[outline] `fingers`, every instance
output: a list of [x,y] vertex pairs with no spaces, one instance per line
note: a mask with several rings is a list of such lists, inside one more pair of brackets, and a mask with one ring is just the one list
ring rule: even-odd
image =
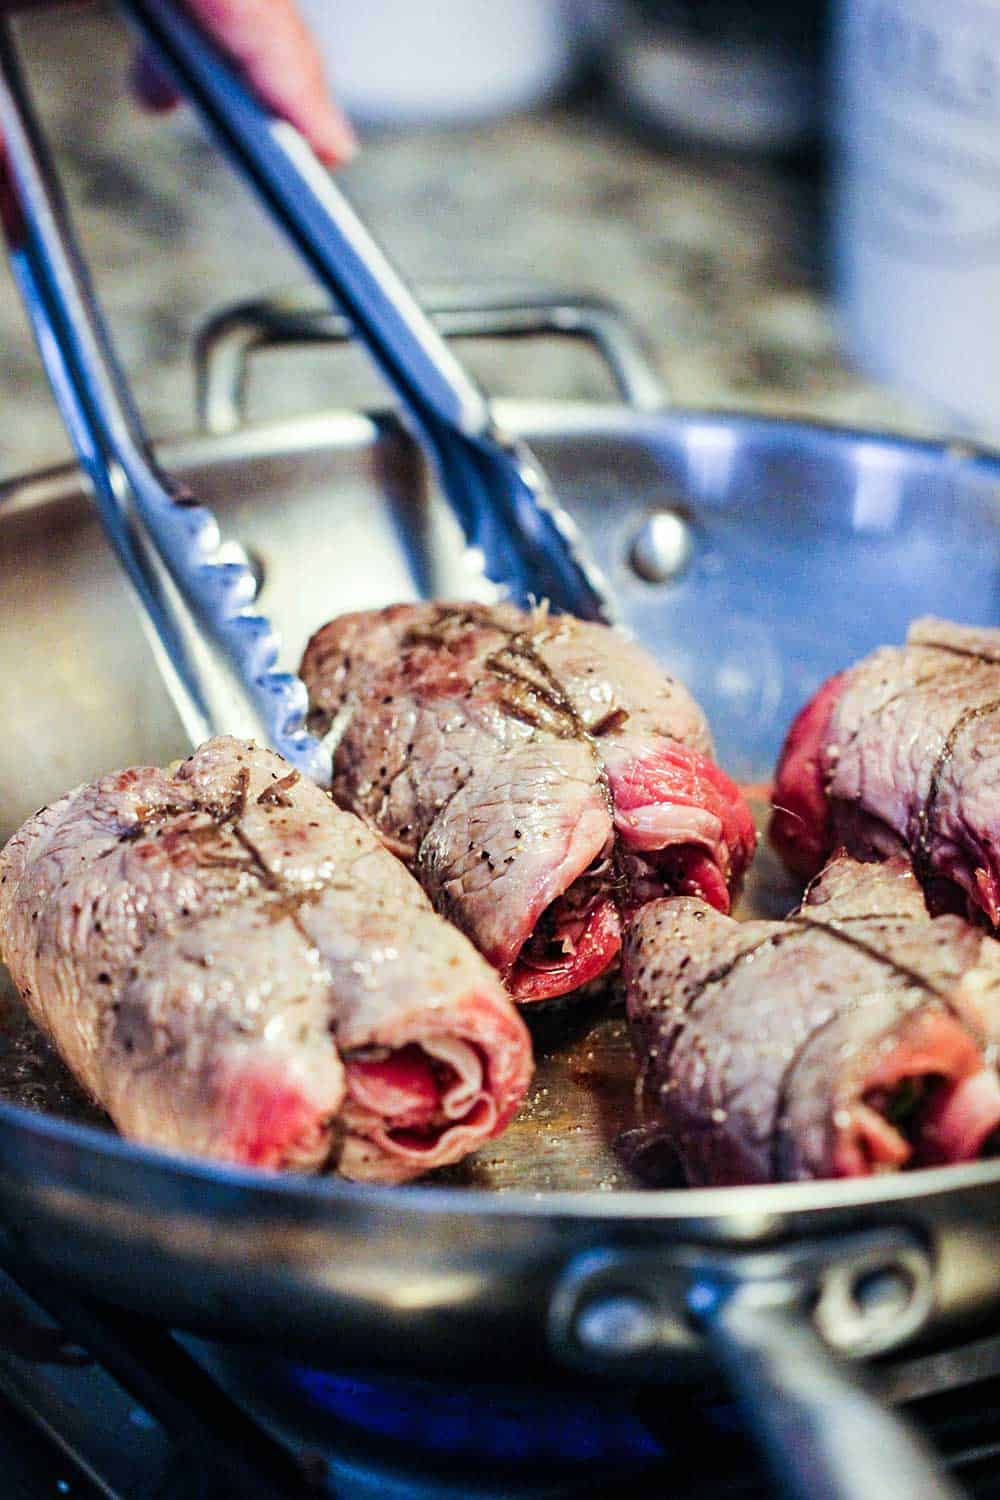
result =
[[[293,0],[188,0],[189,8],[240,69],[262,100],[276,113],[291,122],[304,134],[321,160],[332,167],[351,159],[357,144],[349,124],[329,96],[319,55]],[[141,100],[153,109],[165,109],[175,101],[175,92],[147,56],[141,54],[134,71],[134,83]]]
[[[350,125],[329,96],[319,54],[294,0],[186,0],[191,11],[238,66],[265,104],[300,130],[323,162],[334,167],[349,160],[356,150],[356,140]],[[148,107],[162,111],[176,102],[176,92],[145,52],[135,62],[133,80],[137,94]],[[0,0],[0,12],[31,7],[51,0]]]

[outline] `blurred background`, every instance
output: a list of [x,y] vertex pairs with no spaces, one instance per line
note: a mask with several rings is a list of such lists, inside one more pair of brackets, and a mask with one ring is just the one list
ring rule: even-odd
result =
[[[974,59],[951,54],[942,27],[984,34],[972,0],[944,7],[868,0],[561,0],[304,0],[303,7],[321,39],[337,94],[357,125],[363,149],[341,178],[350,196],[409,278],[419,283],[552,288],[598,293],[619,303],[642,332],[676,403],[752,409],[918,432],[1000,432],[981,390],[957,399],[946,356],[955,342],[942,310],[967,309],[970,338],[985,320],[970,277],[992,271],[991,187],[1000,173],[969,129],[994,131],[991,52],[983,40]],[[110,6],[97,3],[31,12],[19,22],[23,49],[87,252],[148,424],[156,436],[188,431],[195,423],[191,341],[204,319],[232,301],[300,284],[299,266],[183,109],[165,120],[141,114],[127,94],[128,36]],[[58,461],[69,455],[12,284],[0,275],[0,337],[3,343],[0,478]],[[378,401],[377,385],[361,355],[314,351],[267,354],[254,369],[249,406],[254,418]],[[588,397],[608,394],[606,374],[578,348],[521,345],[464,351],[493,394]],[[946,232],[927,262],[924,227],[967,209],[946,195],[962,177],[961,151],[979,191],[975,272],[955,263]],[[966,135],[933,162],[936,108],[956,110]],[[906,139],[914,92],[922,90],[922,136]],[[929,161],[947,187],[933,198],[923,165]],[[898,139],[892,143],[883,118],[896,109]],[[945,267],[947,294],[926,281]],[[910,279],[896,272],[893,257],[910,265]]]

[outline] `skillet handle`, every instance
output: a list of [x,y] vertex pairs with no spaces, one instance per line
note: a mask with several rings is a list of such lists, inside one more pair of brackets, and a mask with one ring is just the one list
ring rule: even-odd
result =
[[934,1273],[928,1249],[910,1230],[889,1225],[768,1245],[619,1247],[582,1252],[566,1268],[549,1302],[549,1338],[556,1356],[584,1372],[664,1388],[681,1371],[681,1358],[709,1354],[724,1373],[744,1409],[750,1434],[758,1443],[785,1500],[959,1500],[962,1493],[943,1472],[931,1448],[902,1415],[884,1406],[845,1357],[872,1356],[902,1347],[925,1327],[934,1309]]
[[931,1448],[905,1418],[882,1405],[848,1364],[835,1358],[813,1330],[807,1308],[784,1297],[767,1296],[767,1288],[722,1283],[713,1279],[697,1281],[688,1303],[744,1410],[780,1491],[790,1500],[960,1500],[963,1493],[941,1470]]
[[[635,411],[661,411],[668,398],[640,337],[617,305],[585,294],[525,289],[504,294],[489,288],[448,289],[424,287],[418,296],[441,335],[450,338],[492,338],[561,337],[585,341],[598,351],[624,401]],[[344,342],[352,337],[351,325],[316,289],[304,288],[225,306],[208,320],[196,336],[195,353],[199,429],[217,435],[243,427],[248,368],[256,352],[270,348]]]

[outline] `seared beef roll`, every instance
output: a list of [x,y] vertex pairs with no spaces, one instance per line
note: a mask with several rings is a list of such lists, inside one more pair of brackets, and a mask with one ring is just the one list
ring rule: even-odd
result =
[[1000,1033],[1000,943],[954,914],[930,918],[911,865],[900,855],[880,864],[860,863],[840,853],[813,884],[800,910],[786,920],[735,922],[697,899],[658,900],[644,908],[629,930],[623,958],[631,1031],[641,1066],[645,1130],[630,1138],[638,1170],[680,1171],[691,1185],[722,1185],[859,1175],[976,1158],[1000,1125],[1000,1091],[995,1052]]
[[416,882],[365,827],[271,752],[230,738],[211,741],[171,774],[149,766],[123,771],[72,792],[28,821],[0,854],[0,933],[5,961],[31,1014],[80,1080],[126,1135],[147,1143],[246,1164],[303,1168],[335,1167],[351,1178],[397,1182],[459,1158],[502,1130],[524,1094],[531,1072],[530,1038],[493,970],[461,935],[435,914]]
[[906,850],[936,909],[970,907],[1000,926],[1000,783],[996,774],[1000,749],[1000,629],[963,627],[932,619],[914,622],[904,647],[885,647],[827,682],[797,716],[788,735],[776,774],[770,838],[790,868],[808,878],[835,846],[843,845],[861,857],[879,857]]
[[645,901],[668,892],[697,894],[723,912],[754,847],[752,818],[736,787],[715,765],[705,717],[686,691],[641,650],[607,627],[515,608],[429,603],[345,616],[325,626],[310,641],[300,668],[311,698],[311,727],[334,745],[334,795],[340,805],[361,815],[411,868],[439,911],[457,924],[500,971],[517,1001],[536,1001],[572,991],[608,970],[619,954],[623,921]]

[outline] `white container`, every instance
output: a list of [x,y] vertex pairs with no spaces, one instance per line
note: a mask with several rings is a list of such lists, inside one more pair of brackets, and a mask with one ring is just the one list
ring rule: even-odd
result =
[[584,17],[574,0],[300,0],[300,7],[321,46],[331,86],[348,115],[359,124],[452,123],[488,117],[527,107],[555,91],[568,75],[584,36]]
[[832,226],[838,296],[847,350],[868,372],[936,401],[955,424],[1000,438],[1000,0],[841,0],[835,23],[832,92],[836,171]]
[[817,121],[817,69],[815,58],[780,37],[769,37],[765,29],[751,39],[742,31],[728,36],[724,27],[692,35],[665,22],[658,28],[635,23],[619,29],[613,51],[612,81],[622,100],[645,123],[662,131],[723,148],[750,151],[786,150],[804,144],[814,134]]

